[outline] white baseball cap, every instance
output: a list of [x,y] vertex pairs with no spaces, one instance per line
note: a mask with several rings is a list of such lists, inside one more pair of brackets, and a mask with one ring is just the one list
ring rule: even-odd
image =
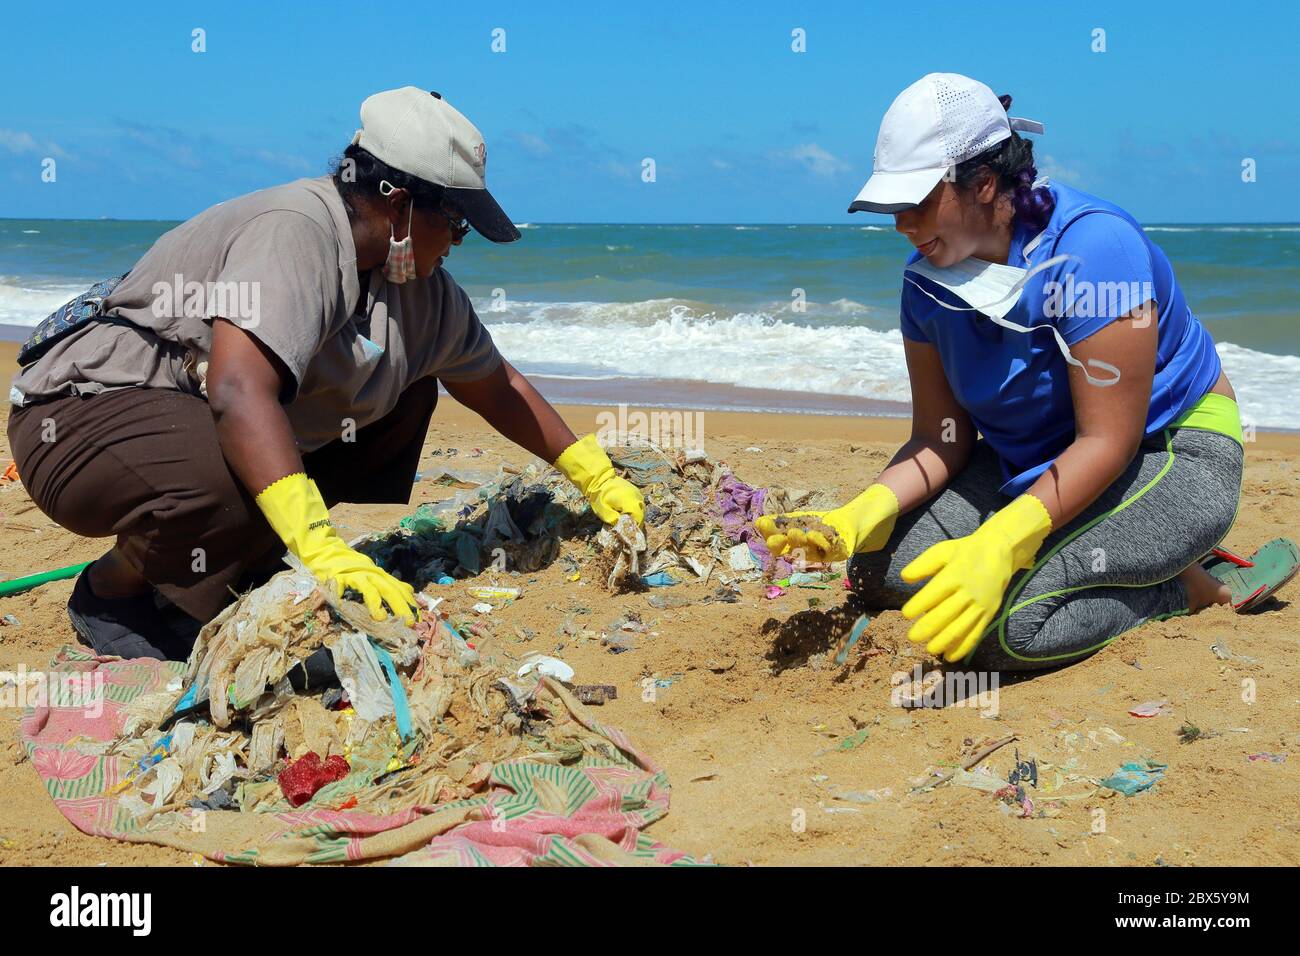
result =
[[1009,117],[1002,102],[987,85],[956,73],[929,73],[907,88],[892,102],[881,123],[873,156],[873,173],[847,211],[895,213],[916,207],[931,191],[950,168],[973,157],[1011,136],[1012,130],[1043,133],[1043,125],[1035,121]]
[[370,95],[359,108],[362,125],[351,140],[388,166],[444,188],[448,199],[463,211],[471,227],[493,242],[509,242],[521,238],[518,230],[485,187],[486,146],[481,132],[463,115],[436,93],[409,86]]

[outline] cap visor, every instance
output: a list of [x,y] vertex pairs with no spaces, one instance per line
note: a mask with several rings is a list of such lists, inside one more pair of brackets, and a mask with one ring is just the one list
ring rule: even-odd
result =
[[516,241],[522,236],[511,220],[487,190],[447,187],[445,191],[446,198],[461,209],[469,223],[476,231],[491,241],[501,243]]
[[901,172],[875,172],[848,208],[849,213],[863,211],[887,214],[905,211],[919,205],[944,176],[949,167],[935,169],[926,169]]

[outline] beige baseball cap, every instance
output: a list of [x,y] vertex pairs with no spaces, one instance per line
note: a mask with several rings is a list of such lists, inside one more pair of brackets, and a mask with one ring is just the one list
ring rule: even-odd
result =
[[509,242],[521,238],[518,230],[487,189],[485,180],[486,148],[481,131],[437,93],[409,86],[370,95],[360,106],[361,127],[351,140],[387,165],[444,188],[448,199],[463,211],[471,227],[493,242]]

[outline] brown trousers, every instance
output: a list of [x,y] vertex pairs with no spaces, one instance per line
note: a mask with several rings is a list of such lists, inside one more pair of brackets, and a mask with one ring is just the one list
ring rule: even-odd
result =
[[[60,526],[86,537],[114,536],[127,559],[163,596],[192,617],[207,622],[233,599],[234,594],[275,568],[285,549],[224,459],[209,405],[199,397],[167,389],[125,388],[83,398],[72,396],[13,410],[7,432],[23,484],[39,508]],[[438,395],[435,377],[414,382],[387,417],[356,430],[353,442],[339,439],[303,457],[306,472],[316,482],[326,503],[408,503],[420,454]]]

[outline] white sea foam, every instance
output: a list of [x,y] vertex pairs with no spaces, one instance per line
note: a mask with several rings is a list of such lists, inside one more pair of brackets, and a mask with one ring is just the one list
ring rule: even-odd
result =
[[[568,302],[560,303],[510,303],[504,312],[479,311],[503,352],[518,364],[540,368],[564,363],[582,377],[662,378],[907,402],[910,395],[901,337],[896,330],[878,331],[859,326],[814,327],[791,313],[743,312],[721,316],[704,312],[681,300],[665,299],[625,303]],[[1244,418],[1261,428],[1300,428],[1296,382],[1300,382],[1300,357],[1259,352],[1230,343],[1219,343],[1218,352],[1238,394]],[[839,299],[820,308],[828,316],[860,305]]]
[[46,288],[32,288],[16,283],[7,277],[0,277],[0,324],[34,327],[50,313],[86,289],[88,284],[57,285]]

